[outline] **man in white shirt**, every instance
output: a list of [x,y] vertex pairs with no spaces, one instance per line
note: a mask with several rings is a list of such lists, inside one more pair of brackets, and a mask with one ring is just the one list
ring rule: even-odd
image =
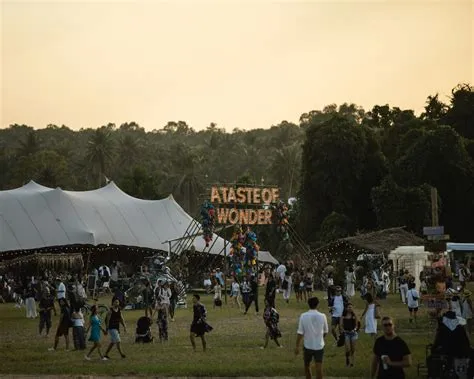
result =
[[304,313],[300,316],[295,350],[295,355],[298,355],[300,349],[301,341],[304,340],[304,367],[306,379],[311,379],[311,363],[314,358],[316,371],[316,379],[323,379],[322,366],[325,342],[324,339],[328,333],[328,325],[326,315],[318,311],[317,308],[319,301],[318,297],[313,297],[308,300],[308,303],[310,310]]
[[60,278],[57,278],[56,281],[58,282],[57,293],[57,300],[63,299],[66,298],[66,289],[65,285]]

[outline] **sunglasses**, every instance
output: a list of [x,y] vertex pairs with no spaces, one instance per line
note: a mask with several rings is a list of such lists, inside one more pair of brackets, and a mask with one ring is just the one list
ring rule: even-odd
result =
[[391,323],[385,323],[384,322],[383,327],[390,327],[394,325]]

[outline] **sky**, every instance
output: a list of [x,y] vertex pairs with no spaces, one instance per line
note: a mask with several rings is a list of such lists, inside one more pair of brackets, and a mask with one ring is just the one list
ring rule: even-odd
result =
[[213,123],[228,130],[266,128],[285,120],[297,123],[301,114],[334,103],[352,102],[369,109],[376,104],[387,104],[422,111],[427,95],[439,93],[444,101],[457,83],[474,82],[474,0],[301,1],[235,0],[76,1],[0,0],[1,65],[0,128],[16,123],[42,128],[49,124],[64,125],[76,129],[135,121],[147,130],[160,129],[169,121],[183,120],[198,131]]

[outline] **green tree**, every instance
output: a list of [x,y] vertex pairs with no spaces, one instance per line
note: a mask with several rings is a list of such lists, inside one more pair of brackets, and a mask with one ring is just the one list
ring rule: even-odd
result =
[[115,150],[115,144],[110,124],[108,125],[110,126],[102,127],[94,131],[92,135],[88,141],[86,158],[89,163],[91,168],[97,179],[97,184],[100,188],[105,181],[106,171],[113,159]]
[[453,238],[469,238],[471,227],[466,221],[470,219],[474,210],[473,206],[474,192],[474,170],[473,163],[465,147],[463,139],[451,127],[445,126],[427,132],[413,144],[406,154],[395,163],[393,172],[396,182],[405,187],[416,187],[426,183],[438,189],[439,194],[443,202],[443,206],[440,216],[440,221]]
[[445,123],[451,126],[462,136],[469,139],[474,139],[474,94],[473,87],[468,84],[460,84],[452,90],[451,105],[448,110],[444,119]]
[[423,226],[431,225],[431,186],[424,184],[418,187],[404,188],[400,186],[389,176],[383,180],[380,186],[374,187],[372,191],[372,198],[373,206],[377,216],[378,226],[381,228],[397,227],[404,226],[416,234],[421,234]]
[[310,240],[314,240],[318,229],[324,218],[333,211],[346,215],[351,218],[355,211],[353,202],[361,183],[365,168],[368,144],[364,129],[353,121],[339,115],[335,115],[329,120],[322,123],[310,124],[307,128],[305,141],[303,145],[302,160],[302,180],[300,188],[301,212],[301,218],[304,236]]
[[60,187],[64,188],[68,186],[69,176],[69,171],[66,159],[54,151],[50,150],[42,150],[27,156],[23,156],[18,159],[17,173],[16,175],[17,185],[22,185],[27,183],[28,181],[33,180],[45,186],[53,188]]
[[428,96],[425,107],[424,106],[425,111],[420,115],[421,119],[424,119],[438,122],[444,118],[446,114],[448,108],[446,104],[445,104],[439,100],[439,95],[437,94],[433,96]]
[[320,233],[320,240],[324,243],[328,243],[348,236],[355,232],[354,224],[347,216],[334,212],[332,212],[325,218],[321,224]]

